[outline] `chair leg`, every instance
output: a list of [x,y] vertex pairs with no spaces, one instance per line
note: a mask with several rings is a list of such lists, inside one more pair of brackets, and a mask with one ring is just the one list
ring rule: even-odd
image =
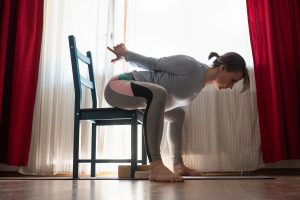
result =
[[79,175],[79,171],[78,169],[79,161],[78,163],[79,157],[79,139],[80,125],[80,121],[78,117],[76,116],[75,115],[74,126],[74,131],[73,148],[73,177],[74,179],[78,179]]
[[91,177],[95,177],[96,175],[95,163],[96,157],[96,129],[97,127],[95,123],[93,123],[92,126],[92,133],[91,148]]
[[147,164],[147,156],[146,151],[145,140],[144,131],[142,128],[142,150],[141,148],[142,154],[142,164],[145,164],[143,165]]
[[134,174],[137,168],[137,125],[138,127],[137,115],[135,114],[133,114],[131,124],[131,178],[134,178]]

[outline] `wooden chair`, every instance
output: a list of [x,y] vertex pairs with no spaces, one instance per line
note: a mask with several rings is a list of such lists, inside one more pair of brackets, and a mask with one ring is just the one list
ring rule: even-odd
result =
[[[85,55],[78,50],[76,46],[76,41],[74,35],[69,35],[69,44],[71,59],[73,76],[75,93],[75,101],[74,124],[74,135],[73,158],[73,178],[75,179],[79,178],[79,163],[91,163],[91,177],[95,177],[95,163],[131,163],[131,177],[134,178],[134,174],[138,163],[146,164],[147,160],[145,150],[144,142],[142,140],[142,160],[138,160],[137,149],[137,126],[143,122],[143,110],[124,110],[117,108],[97,108],[97,100],[96,87],[94,77],[92,57],[90,50]],[[131,159],[96,159],[96,138],[97,126],[106,126],[109,125],[131,125]],[[80,122],[84,120],[89,121],[92,123],[91,159],[80,159],[79,154]],[[84,86],[91,90],[92,108],[81,108],[82,86]],[[89,79],[84,78],[80,73],[79,66],[79,62],[85,63],[84,67],[88,67]]]

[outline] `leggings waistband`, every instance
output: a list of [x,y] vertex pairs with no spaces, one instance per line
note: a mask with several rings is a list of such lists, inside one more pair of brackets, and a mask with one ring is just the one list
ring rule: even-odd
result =
[[119,75],[118,74],[118,79],[121,80],[135,80],[132,74],[133,73],[124,73]]

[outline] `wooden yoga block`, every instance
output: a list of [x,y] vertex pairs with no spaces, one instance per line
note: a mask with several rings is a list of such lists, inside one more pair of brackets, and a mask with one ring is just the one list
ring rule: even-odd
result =
[[[118,168],[118,178],[131,178],[131,166],[129,165],[119,165]],[[139,165],[138,164],[137,169],[135,173],[135,177],[140,179],[139,177],[146,177],[147,175],[147,171],[149,174],[150,169],[150,165]],[[145,178],[141,178],[143,179]]]

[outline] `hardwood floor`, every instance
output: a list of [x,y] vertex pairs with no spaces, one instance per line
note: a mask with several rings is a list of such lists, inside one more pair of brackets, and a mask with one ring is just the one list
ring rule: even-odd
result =
[[187,200],[191,199],[204,200],[290,200],[300,200],[300,176],[274,176],[276,179],[244,180],[187,180],[182,183],[165,183],[151,182],[147,180],[69,180],[65,178],[60,180],[26,180],[0,179],[0,200],[46,200],[50,199],[57,200],[67,200],[72,199],[77,200],[98,199],[96,200],[109,199],[151,200],[149,199],[158,200],[164,199],[169,200]]

